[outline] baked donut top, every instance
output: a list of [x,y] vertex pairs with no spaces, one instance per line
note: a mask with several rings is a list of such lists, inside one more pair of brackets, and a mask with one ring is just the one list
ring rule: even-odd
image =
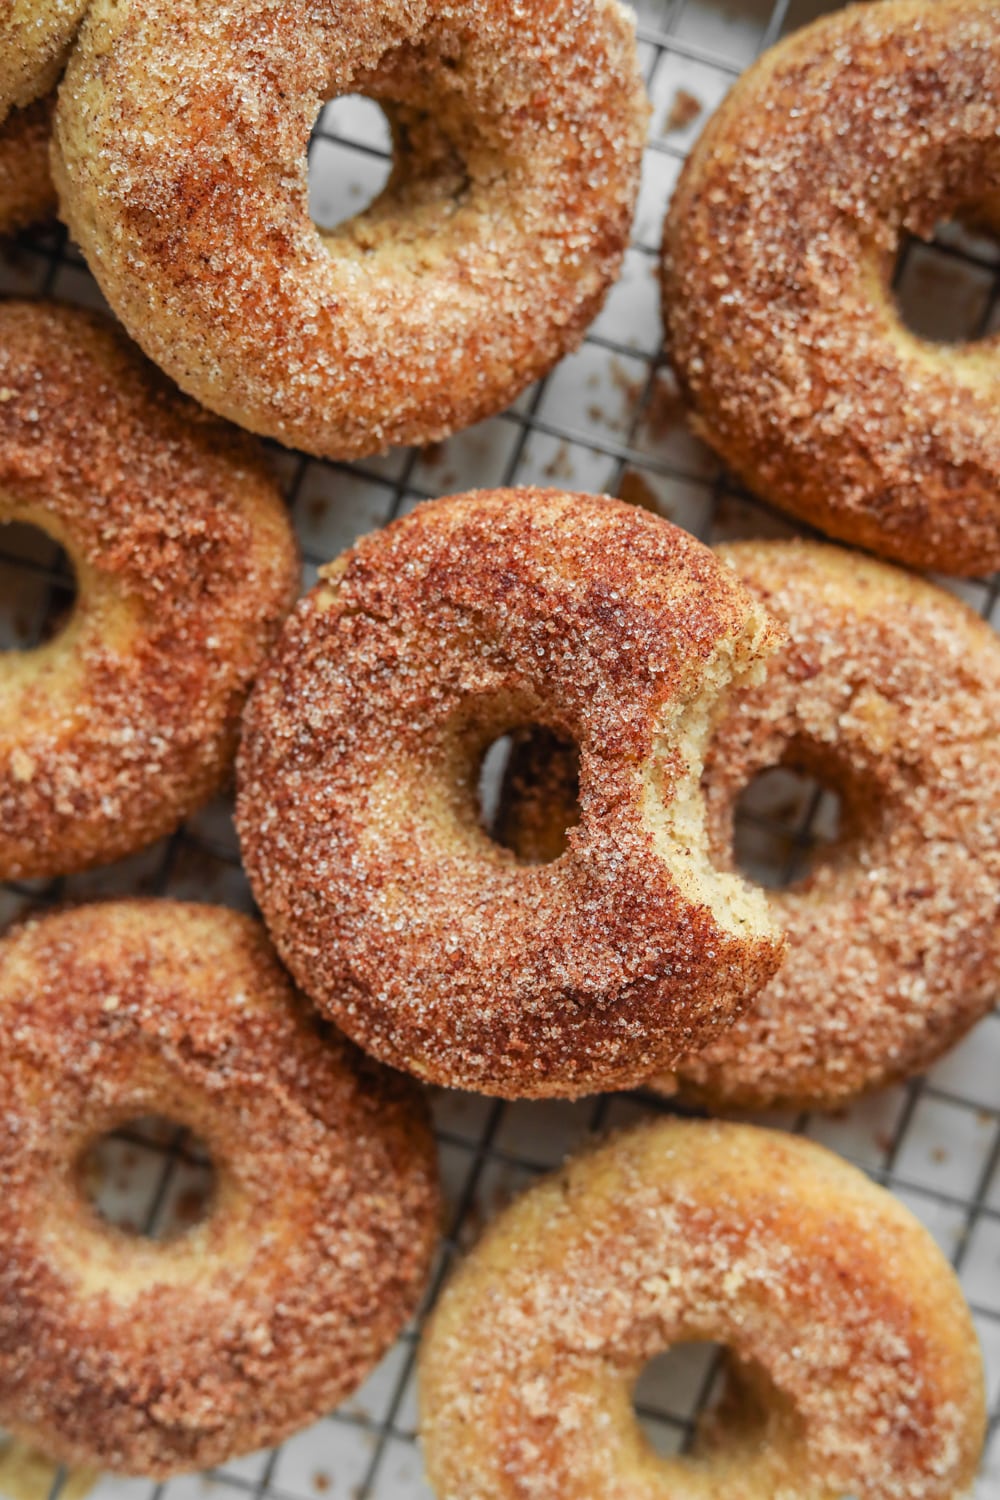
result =
[[770,894],[778,918],[789,932],[790,957],[747,1014],[715,1044],[684,1063],[681,1076],[732,1107],[836,1105],[864,1088],[915,1072],[980,1016],[996,997],[1000,973],[1000,640],[963,601],[922,579],[843,549],[797,541],[739,543],[719,551],[787,630],[788,640],[765,684],[737,695],[709,750],[704,781],[710,841],[718,864],[733,862],[733,811],[738,795],[758,772],[783,763],[812,775],[842,797],[838,840],[799,885]]
[[[986,1425],[982,1364],[971,1319],[953,1271],[925,1229],[902,1205],[839,1157],[799,1137],[729,1123],[662,1120],[614,1136],[525,1193],[493,1221],[447,1285],[431,1319],[421,1351],[421,1429],[431,1478],[443,1500],[483,1495],[484,1500],[657,1500],[677,1494],[687,1500],[772,1500],[853,1494],[866,1500],[955,1500],[974,1479]],[[751,1383],[764,1376],[766,1433],[722,1421],[719,1437],[686,1460],[658,1458],[639,1432],[630,1393],[644,1365],[667,1347],[691,1340],[720,1342],[733,1352]]]
[[[563,352],[615,274],[627,239],[648,110],[635,57],[634,21],[614,0],[409,0],[274,4],[267,0],[185,0],[130,6],[97,0],[65,80],[57,126],[56,171],[65,210],[109,301],[153,358],[215,410],[294,445],[330,452],[319,405],[336,411],[338,458],[441,436],[497,408],[492,390],[515,391]],[[394,128],[398,167],[375,205],[331,234],[320,234],[308,213],[308,138],[324,100],[353,92],[384,102]]]
[[[5,1059],[0,1094],[3,1119],[0,1288],[0,1404],[7,1426],[53,1444],[60,1456],[158,1475],[201,1466],[276,1441],[336,1403],[367,1374],[414,1308],[434,1243],[438,1208],[434,1145],[422,1099],[413,1085],[373,1063],[315,1016],[294,991],[257,921],[226,909],[164,900],[97,903],[30,918],[0,939],[0,1031]],[[215,1191],[203,1221],[164,1241],[146,1240],[100,1220],[80,1189],[80,1156],[103,1133],[150,1114],[187,1126],[206,1144],[215,1168]]]
[[882,0],[825,16],[767,53],[738,81],[704,131],[681,176],[664,234],[664,300],[669,352],[695,411],[694,424],[753,488],[831,533],[918,566],[965,573],[987,573],[1000,555],[1000,509],[994,504],[1000,471],[998,338],[945,347],[921,340],[903,325],[888,285],[903,232],[929,236],[938,223],[979,204],[1000,171],[1000,32],[994,0]]
[[[246,867],[279,950],[309,994],[376,1055],[440,1080],[450,1057],[453,1082],[504,1092],[579,1092],[642,1073],[643,1059],[718,1028],[779,963],[783,945],[760,894],[712,868],[706,854],[698,778],[711,722],[732,682],[756,678],[776,640],[765,612],[699,542],[656,516],[605,497],[527,490],[479,492],[428,503],[345,554],[292,614],[247,708],[239,764],[238,822]],[[580,819],[563,860],[529,868],[488,838],[474,795],[482,758],[492,740],[532,722],[557,731],[580,746]]]
[[183,398],[103,316],[55,304],[0,301],[0,520],[33,524],[52,536],[68,552],[78,582],[76,605],[57,637],[34,650],[4,653],[0,666],[0,699],[10,710],[0,717],[0,802],[5,832],[27,859],[33,845],[49,848],[53,806],[62,816],[101,808],[144,807],[157,800],[187,808],[195,788],[218,784],[235,735],[237,715],[250,680],[297,589],[297,557],[285,507],[254,443]]

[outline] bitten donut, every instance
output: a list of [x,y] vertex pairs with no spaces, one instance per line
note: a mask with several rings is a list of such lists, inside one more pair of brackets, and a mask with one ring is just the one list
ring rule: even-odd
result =
[[57,200],[49,165],[52,117],[55,105],[54,96],[49,96],[24,108],[13,111],[0,126],[0,235],[10,234],[51,217],[56,210]]
[[0,125],[12,108],[23,107],[47,93],[56,83],[62,70],[66,56],[89,0],[0,0]]
[[[859,1093],[923,1071],[989,1010],[1000,995],[1000,641],[987,625],[953,595],[891,567],[829,546],[794,541],[745,543],[719,548],[719,554],[787,631],[787,643],[762,685],[737,693],[709,748],[703,780],[711,855],[722,869],[733,868],[733,811],[740,792],[762,771],[781,764],[814,776],[842,797],[838,841],[800,885],[770,894],[772,908],[789,941],[787,961],[730,1030],[653,1085],[715,1108],[837,1108]],[[522,857],[553,858],[560,852],[574,810],[565,790],[566,750],[541,743],[516,747],[501,796],[503,837]]]
[[[55,168],[64,214],[111,306],[146,352],[201,403],[253,430],[314,453],[341,459],[439,439],[502,408],[578,343],[619,270],[634,207],[648,108],[636,59],[633,16],[613,0],[299,0],[280,7],[267,0],[156,0],[137,6],[94,0],[59,98]],[[325,99],[362,93],[383,105],[393,130],[395,166],[386,187],[371,207],[331,231],[319,231],[309,215],[307,141]]]
[[904,328],[888,286],[904,233],[929,236],[936,225],[979,203],[1000,178],[1000,37],[995,0],[881,0],[824,17],[769,52],[741,79],[708,125],[683,174],[668,215],[663,244],[663,291],[668,350],[698,429],[753,491],[827,533],[909,565],[963,575],[988,573],[1000,566],[1000,346],[996,335],[973,344],[946,346],[925,342]]
[[[438,1500],[722,1500],[830,1500],[848,1493],[860,1500],[958,1500],[973,1482],[986,1428],[983,1368],[972,1323],[954,1274],[927,1232],[898,1201],[831,1153],[805,1140],[747,1126],[661,1120],[618,1137],[527,1192],[494,1222],[447,1286],[425,1335],[420,1356],[421,1430],[427,1473]],[[727,1347],[728,1390],[719,1409],[701,1424],[691,1457],[659,1457],[641,1431],[630,1398],[643,1365],[670,1346],[691,1341],[717,1341]]]
[[66,550],[77,577],[76,605],[56,637],[32,651],[0,653],[0,878],[59,875],[118,858],[169,831],[221,787],[230,770],[244,695],[296,592],[296,550],[283,504],[253,445],[176,394],[103,317],[53,304],[0,302],[0,523],[23,522],[44,530]]
[[[158,1477],[210,1465],[275,1442],[327,1412],[361,1382],[414,1311],[434,1245],[438,1207],[434,1146],[423,1106],[411,1085],[373,1064],[313,1018],[293,991],[257,922],[223,909],[162,901],[125,901],[65,911],[28,922],[0,941],[0,1009],[3,1055],[0,1150],[0,1422],[60,1461]],[[206,1219],[166,1241],[142,1239],[102,1220],[83,1194],[80,1163],[98,1137],[149,1114],[168,1117],[203,1139],[215,1167],[215,1190]]]
[[[755,677],[778,639],[765,612],[699,542],[661,519],[605,497],[502,489],[428,503],[341,557],[292,615],[248,705],[239,763],[238,823],[246,869],[280,953],[315,1002],[372,1054],[435,1082],[506,1096],[574,1095],[648,1077],[662,1059],[705,1043],[742,1009],[779,964],[784,948],[761,893],[712,869],[706,856],[699,776],[711,720],[731,683]],[[477,806],[476,783],[488,745],[509,729],[532,723],[556,731],[579,745],[581,818],[564,859],[542,869],[522,865],[484,831]]]

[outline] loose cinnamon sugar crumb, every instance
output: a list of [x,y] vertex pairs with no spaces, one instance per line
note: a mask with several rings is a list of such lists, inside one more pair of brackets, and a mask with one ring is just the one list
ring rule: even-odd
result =
[[546,478],[570,480],[574,478],[575,472],[569,447],[567,443],[561,442],[555,452],[553,457],[544,468],[543,472]]
[[622,394],[630,404],[634,404],[640,397],[643,387],[643,379],[630,376],[626,368],[617,356],[611,356],[608,361],[608,372],[612,383]]
[[654,440],[662,440],[683,420],[685,408],[683,398],[673,377],[667,374],[660,374],[655,379],[643,416],[643,427]]
[[649,483],[639,471],[629,469],[624,472],[618,488],[618,497],[627,503],[637,506],[659,515],[661,510],[657,494]]
[[674,94],[662,128],[662,134],[667,134],[687,128],[701,113],[703,106],[701,100],[685,88],[678,88]]

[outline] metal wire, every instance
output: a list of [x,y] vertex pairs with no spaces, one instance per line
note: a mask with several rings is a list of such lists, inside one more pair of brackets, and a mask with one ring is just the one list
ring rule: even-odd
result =
[[[599,319],[582,349],[506,413],[428,454],[412,451],[346,466],[271,449],[302,543],[307,575],[359,533],[390,521],[416,500],[472,484],[516,484],[543,476],[577,488],[617,492],[629,471],[643,476],[664,510],[708,542],[737,534],[786,534],[794,528],[743,491],[694,441],[649,429],[664,366],[642,317],[622,329],[608,316]],[[770,1117],[768,1122],[826,1141],[904,1199],[938,1236],[963,1280],[987,1354],[991,1399],[990,1440],[977,1500],[1000,1498],[1000,1015],[993,1014],[958,1052],[921,1081],[880,1094],[838,1117]],[[414,1439],[413,1378],[419,1319],[356,1398],[307,1433],[266,1454],[235,1462],[205,1477],[167,1483],[99,1481],[94,1500],[186,1500],[212,1487],[260,1500],[342,1500],[416,1500],[427,1496]],[[647,1095],[606,1097],[577,1104],[517,1105],[441,1093],[434,1105],[450,1218],[426,1306],[430,1306],[453,1261],[500,1202],[592,1133],[671,1106]],[[639,0],[639,41],[646,78],[661,122],[678,83],[711,106],[749,61],[789,29],[836,5],[828,0]],[[7,920],[30,903],[138,891],[251,905],[227,811],[221,804],[196,817],[170,838],[119,866],[83,877],[0,888],[0,919]],[[101,301],[82,261],[61,230],[23,237],[0,256],[0,289],[90,303]],[[712,1391],[717,1362],[709,1356],[685,1379],[676,1361],[664,1379],[641,1384],[636,1409],[657,1446],[683,1450]],[[654,130],[630,266],[638,306],[648,307],[659,225],[671,181],[698,126]],[[818,787],[796,799],[791,821],[759,808],[740,815],[756,841],[771,840],[773,871],[788,878],[823,835],[816,822],[823,801]],[[977,335],[1000,326],[1000,257],[950,237],[935,250],[919,249],[945,278],[977,277]],[[174,1175],[193,1161],[189,1140],[127,1137],[142,1151],[147,1232],[162,1219]],[[381,172],[385,149],[323,116],[312,142],[349,176],[359,162]],[[1000,578],[951,586],[1000,627]],[[31,567],[64,600],[66,577],[50,565],[12,560],[12,566]],[[905,248],[896,282],[904,302],[914,251]],[[49,1497],[58,1500],[66,1478],[60,1472]],[[0,533],[0,565],[9,556]]]

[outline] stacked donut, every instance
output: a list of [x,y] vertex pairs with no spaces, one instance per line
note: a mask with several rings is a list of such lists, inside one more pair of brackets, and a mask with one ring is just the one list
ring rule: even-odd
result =
[[[0,655],[0,877],[12,883],[20,914],[0,941],[0,1425],[62,1462],[164,1477],[277,1443],[355,1391],[419,1307],[436,1249],[441,1205],[425,1084],[531,1101],[634,1088],[697,1112],[831,1108],[923,1071],[989,1012],[1000,989],[1000,640],[953,594],[892,564],[977,577],[1000,565],[1000,426],[995,342],[935,349],[904,329],[887,288],[902,238],[952,216],[993,224],[1000,162],[1000,29],[991,0],[882,0],[827,17],[763,55],[711,120],[677,185],[660,260],[667,348],[697,430],[762,498],[889,562],[814,540],[748,541],[713,550],[658,515],[612,498],[537,488],[479,490],[425,503],[329,562],[298,604],[296,541],[259,436],[340,461],[440,439],[502,409],[578,344],[618,273],[629,235],[648,111],[631,16],[614,0],[290,0],[0,0],[0,234],[59,210],[136,349],[108,317],[52,303],[0,300],[0,523],[35,528],[66,555],[77,593],[41,645]],[[987,1426],[981,1355],[955,1272],[907,1209],[853,1167],[795,1135],[692,1117],[653,1119],[586,1152],[502,1213],[442,1291],[419,1350],[424,1459],[439,1500],[834,1500],[957,1500],[974,1481]],[[214,1190],[202,1221],[156,1244],[106,1222],[85,1192],[94,1142],[153,1114],[195,1134],[213,1160]],[[240,856],[262,919],[156,896],[62,905],[64,879],[147,850],[227,787],[234,772]],[[769,896],[737,870],[733,808],[754,777],[779,765],[816,777],[842,800],[837,839],[801,881]],[[330,232],[309,215],[306,145],[323,103],[350,92],[378,100],[393,130],[393,173],[372,206]],[[725,1389],[683,1458],[659,1458],[642,1436],[630,1401],[645,1363],[690,1340],[725,1344]],[[496,745],[508,748],[489,815],[480,784]]]

